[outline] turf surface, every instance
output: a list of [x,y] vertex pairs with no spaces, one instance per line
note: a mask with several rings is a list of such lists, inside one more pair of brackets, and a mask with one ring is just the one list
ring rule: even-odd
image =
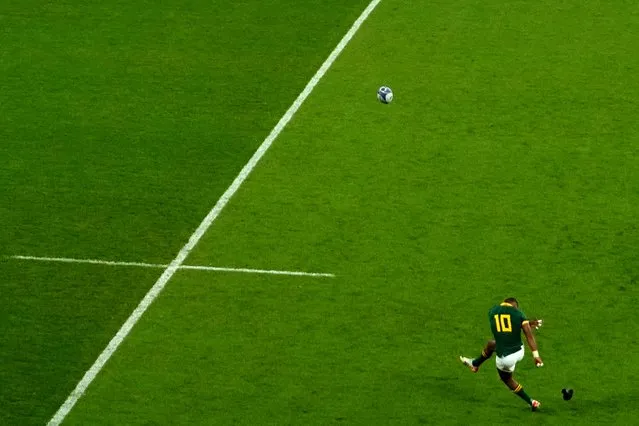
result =
[[[216,2],[194,1],[186,2],[110,1],[98,4],[82,2],[12,1],[0,4],[1,33],[0,90],[0,181],[3,191],[0,207],[0,255],[20,254],[150,262],[169,262],[363,8],[363,2]],[[113,269],[110,276],[69,276],[64,267],[1,262],[3,285],[0,302],[9,309],[0,329],[4,336],[25,336],[32,344],[21,349],[17,343],[1,347],[3,369],[17,372],[25,355],[30,375],[13,374],[2,387],[0,423],[42,423],[52,415],[160,273],[137,270],[129,276]],[[98,331],[79,332],[86,326],[74,320],[78,303],[83,302],[83,311],[92,312]],[[60,329],[87,342],[82,354],[65,349],[85,344],[72,338],[61,340]],[[24,298],[24,284],[29,283],[28,312],[14,304]],[[52,304],[49,292],[66,296],[69,305]],[[55,309],[44,331],[35,320]],[[27,320],[33,327],[24,327],[24,317],[31,310],[37,313]]]
[[[335,279],[178,272],[68,418],[69,424],[146,424],[150,423],[241,424],[632,424],[637,416],[635,384],[639,378],[635,307],[639,299],[636,219],[639,207],[636,117],[638,92],[639,5],[628,1],[517,2],[466,0],[422,3],[384,0],[190,257],[186,263],[336,273]],[[27,141],[41,141],[45,126],[28,107],[10,122],[3,113],[1,132],[14,137],[14,148],[2,147],[16,164],[0,171],[16,201],[3,210],[6,253],[114,257],[146,261],[168,261],[361,10],[365,3],[283,2],[291,15],[281,17],[274,8],[234,2],[223,38],[199,39],[206,31],[199,27],[175,49],[139,29],[160,55],[189,49],[247,63],[253,72],[224,74],[230,96],[217,98],[203,92],[217,84],[215,67],[198,67],[197,53],[180,55],[180,64],[191,58],[202,79],[179,85],[159,79],[154,105],[162,109],[164,97],[176,96],[173,127],[159,115],[142,122],[144,101],[121,113],[121,124],[105,118],[105,125],[117,127],[121,149],[129,149],[137,125],[153,134],[148,143],[175,147],[157,156],[124,156],[132,170],[147,170],[151,158],[158,169],[146,180],[112,178],[101,190],[134,202],[129,206],[87,197],[86,186],[68,187],[67,199],[47,186],[47,177],[68,173],[68,182],[78,183],[85,164],[103,165],[101,182],[115,166],[94,150],[73,168],[76,149],[51,156],[51,169],[39,166],[38,149]],[[86,297],[92,282],[110,269],[6,262],[10,300],[26,301],[17,318],[52,305],[46,291],[25,293],[23,283],[49,284],[94,315],[91,328],[61,316],[40,336],[38,315],[24,331],[38,343],[29,359],[34,384],[52,358],[58,369],[38,393],[19,392],[20,403],[3,404],[2,418],[14,423],[45,422],[153,280],[153,273],[115,269],[102,282],[120,296]],[[488,334],[486,313],[490,305],[511,294],[518,297],[526,314],[547,321],[537,336],[546,367],[535,370],[528,354],[516,372],[531,396],[542,401],[542,412],[533,414],[499,382],[490,363],[475,376],[457,363],[458,354],[477,355]],[[305,45],[305,70],[271,57],[275,45],[285,58]],[[396,102],[386,107],[374,101],[374,90],[383,83],[394,87]],[[95,209],[94,222],[80,233],[74,208]],[[56,356],[55,335],[61,332],[77,336],[67,341],[67,355]],[[122,310],[107,320],[104,306],[121,300]],[[191,2],[193,16],[205,16],[209,6]],[[137,81],[149,81],[159,69],[151,64]],[[559,390],[574,387],[575,399],[564,403]],[[130,237],[142,222],[151,239]],[[95,73],[106,54],[91,51]],[[144,13],[163,17],[169,12],[156,5]],[[19,363],[4,365],[18,383]],[[17,361],[20,348],[9,345],[5,355]],[[132,50],[136,37],[121,37],[121,44]],[[138,86],[128,85],[123,98],[128,102]],[[184,26],[193,21],[178,12],[173,16]],[[97,114],[88,116],[89,129],[100,124]],[[16,329],[16,320],[3,323],[7,333]],[[199,132],[186,132],[185,116]],[[20,94],[27,90],[15,82],[10,88]],[[160,215],[150,200],[167,207]],[[198,104],[204,113],[189,116]],[[86,101],[80,84],[75,95]],[[10,18],[17,31],[21,17]],[[86,356],[76,352],[86,343]],[[38,413],[27,407],[45,405]]]

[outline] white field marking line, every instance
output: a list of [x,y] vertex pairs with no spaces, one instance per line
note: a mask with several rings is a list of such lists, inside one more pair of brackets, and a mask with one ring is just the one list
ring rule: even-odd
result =
[[298,271],[274,270],[242,268],[232,268],[222,267],[206,266],[182,265],[179,269],[190,270],[210,271],[227,272],[235,272],[255,274],[283,275],[292,276],[317,277],[323,277],[334,278],[336,275],[329,273],[308,272]]
[[113,261],[90,259],[81,259],[58,257],[43,257],[33,256],[15,255],[10,257],[11,259],[36,261],[47,262],[77,263],[116,266],[142,267],[151,268],[165,268],[169,266],[165,264],[155,264],[135,262],[127,262]]
[[[177,269],[222,272],[232,272],[256,274],[284,275],[291,276],[318,277],[325,277],[334,278],[336,275],[329,273],[324,273],[297,271],[256,269],[248,268],[239,268],[221,267],[197,265],[180,265]],[[112,261],[92,259],[82,259],[58,257],[43,257],[33,256],[16,255],[8,257],[12,259],[46,262],[74,263],[87,264],[92,264],[112,266],[137,267],[150,268],[166,268],[170,265],[164,264],[158,264],[135,262]]]
[[183,263],[189,254],[222,211],[232,197],[247,178],[277,137],[293,117],[310,94],[351,40],[365,21],[382,0],[372,0],[334,49],[266,138],[226,191],[207,215],[175,258],[167,267],[157,281],[142,300],[99,356],[48,423],[48,425],[59,425],[65,418],[103,367],[120,345],[140,318],[161,292],[167,283]]

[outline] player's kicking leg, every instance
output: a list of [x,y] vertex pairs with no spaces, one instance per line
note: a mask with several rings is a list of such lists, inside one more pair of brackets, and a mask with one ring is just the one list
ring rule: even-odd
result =
[[460,361],[464,364],[469,367],[472,372],[477,372],[482,363],[489,359],[492,355],[495,349],[496,345],[495,340],[490,340],[482,350],[481,355],[478,357],[473,359],[461,356],[460,357]]
[[496,364],[498,373],[500,378],[506,385],[510,389],[519,397],[529,404],[532,410],[535,411],[541,407],[539,401],[533,399],[524,391],[523,386],[513,379],[513,375],[517,362],[523,358],[524,354],[523,346],[520,351],[514,353],[503,357],[497,357]]
[[531,406],[532,411],[535,411],[540,408],[540,402],[529,397],[527,393],[524,390],[522,385],[515,381],[511,372],[501,371],[503,370],[497,370],[502,381],[518,396],[526,402]]

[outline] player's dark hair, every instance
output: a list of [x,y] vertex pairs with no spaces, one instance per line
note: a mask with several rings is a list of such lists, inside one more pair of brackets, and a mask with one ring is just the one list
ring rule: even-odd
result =
[[504,300],[505,303],[514,303],[518,305],[520,305],[519,304],[516,298],[512,297],[509,297]]

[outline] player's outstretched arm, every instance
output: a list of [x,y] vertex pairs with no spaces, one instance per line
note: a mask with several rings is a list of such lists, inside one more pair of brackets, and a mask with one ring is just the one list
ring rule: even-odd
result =
[[522,328],[526,337],[529,346],[531,350],[533,355],[534,361],[537,367],[543,366],[543,362],[539,355],[538,348],[537,344],[530,325],[528,322],[523,324]]

